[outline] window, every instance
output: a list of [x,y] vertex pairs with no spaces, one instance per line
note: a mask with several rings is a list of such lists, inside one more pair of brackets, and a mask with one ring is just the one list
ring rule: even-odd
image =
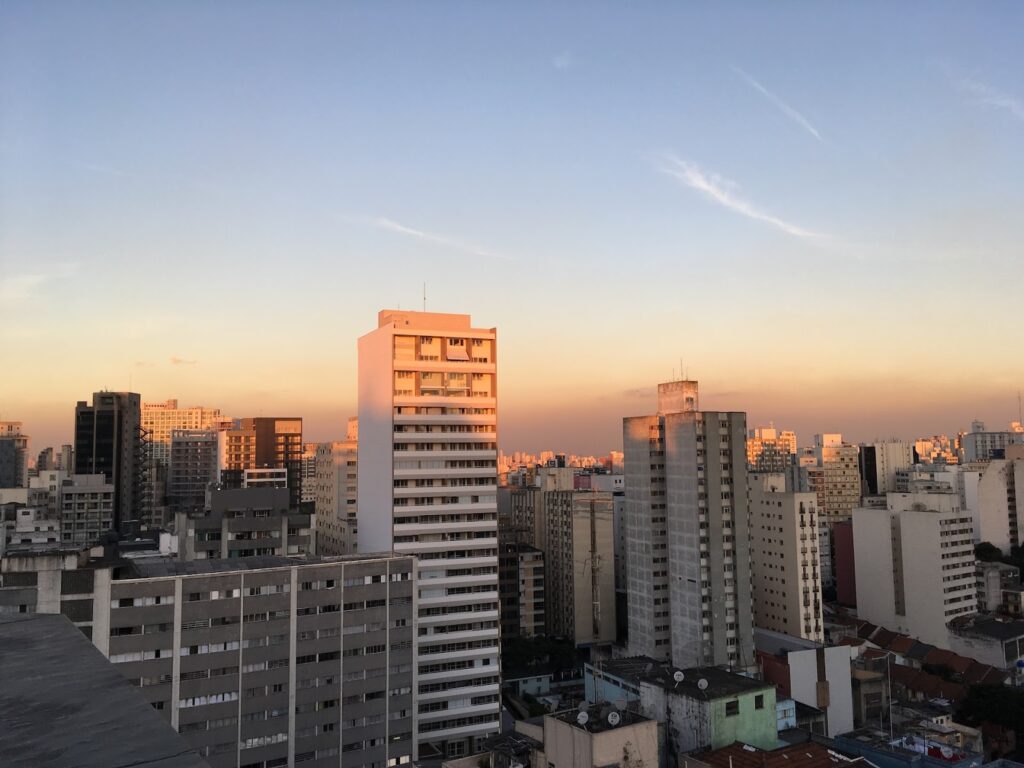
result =
[[759,710],[764,708],[764,695],[760,694],[755,696],[755,709]]
[[739,704],[738,700],[733,700],[726,703],[726,716],[734,716],[739,714]]

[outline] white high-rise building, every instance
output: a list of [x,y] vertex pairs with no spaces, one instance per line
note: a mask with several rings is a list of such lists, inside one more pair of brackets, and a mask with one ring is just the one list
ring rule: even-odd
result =
[[496,329],[473,328],[469,315],[384,310],[379,313],[378,328],[359,339],[358,466],[358,550],[364,552],[390,550],[419,557],[417,668],[418,703],[417,728],[422,758],[424,745],[436,745],[446,756],[460,756],[478,751],[484,739],[500,731],[499,609],[497,540]]

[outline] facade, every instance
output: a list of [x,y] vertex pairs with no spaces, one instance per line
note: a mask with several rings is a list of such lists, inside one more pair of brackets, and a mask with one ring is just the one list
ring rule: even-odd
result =
[[173,429],[170,436],[170,448],[168,460],[167,497],[172,516],[176,516],[179,512],[195,512],[204,509],[207,489],[220,481],[220,467],[223,454],[223,431],[212,429]]
[[1007,448],[1013,445],[1024,444],[1024,432],[1015,431],[995,432],[985,431],[985,426],[982,422],[974,421],[970,432],[963,434],[960,439],[963,462],[987,461],[1004,458]]
[[28,487],[29,470],[28,463],[29,436],[22,434],[22,422],[10,421],[0,421],[0,488]]
[[616,712],[616,718],[609,720],[612,709],[595,708],[588,710],[586,722],[580,723],[580,713],[574,710],[544,716],[543,762],[538,761],[539,766],[545,764],[550,768],[603,768],[614,765],[626,768],[655,767],[659,761],[657,721],[629,712]]
[[179,557],[184,561],[240,558],[258,556],[279,556],[313,554],[312,522],[310,515],[293,509],[290,505],[290,493],[288,488],[244,488],[210,490],[208,507],[204,510],[179,512],[176,519]]
[[834,545],[831,531],[833,523],[850,519],[854,508],[860,504],[861,494],[859,461],[859,450],[857,446],[843,443],[841,434],[816,434],[814,448],[815,466],[808,468],[809,488],[818,495],[819,523],[819,544],[822,578],[825,584],[834,584]]
[[547,633],[566,638],[579,647],[609,644],[616,640],[616,602],[615,595],[613,494],[604,492],[526,488],[501,491],[510,497],[509,531],[517,540],[534,546],[544,553],[545,629]]
[[501,542],[499,554],[499,590],[501,605],[501,636],[503,640],[519,637],[530,637],[546,634],[545,613],[545,580],[544,551],[527,544],[512,542]]
[[1020,587],[1020,572],[1017,567],[1000,562],[979,562],[976,566],[976,577],[978,608],[979,613],[993,613],[1003,610],[1005,606],[1004,591]]
[[316,496],[316,457],[317,443],[305,443],[303,447],[301,471],[302,492],[301,497],[302,502],[314,503]]
[[147,448],[141,423],[141,399],[138,394],[126,392],[98,392],[93,394],[92,405],[80,400],[76,406],[74,451],[75,475],[103,474],[113,488],[113,515],[111,521],[112,528],[119,533],[127,532],[130,523],[148,520],[150,506],[147,481]]
[[222,481],[227,487],[238,488],[243,486],[246,470],[265,469],[286,469],[291,506],[297,508],[302,499],[302,459],[303,451],[302,418],[257,417],[236,420],[231,429],[226,430],[224,464],[221,475]]
[[750,512],[750,553],[755,626],[821,642],[824,638],[818,550],[816,497],[813,493],[786,492],[784,474],[750,473],[748,477]]
[[752,616],[746,454],[746,418],[744,413],[699,411],[697,383],[690,380],[659,385],[659,414],[624,419],[626,530],[630,653],[671,661],[678,666],[709,664],[745,667],[753,664]]
[[778,430],[773,427],[759,427],[749,431],[746,444],[748,468],[754,471],[765,472],[786,472],[797,452],[797,443],[795,433],[791,431]]
[[977,596],[972,519],[959,508],[959,496],[947,485],[913,480],[910,492],[887,494],[887,508],[859,508],[853,518],[858,615],[867,621],[942,647],[948,646],[947,623],[956,617],[977,612]]
[[861,494],[866,495],[880,495],[897,490],[896,478],[899,471],[910,469],[914,464],[913,448],[912,444],[896,441],[860,446]]
[[108,481],[105,475],[100,474],[92,475],[74,475],[64,480],[60,490],[61,544],[66,545],[92,545],[113,529],[116,510],[116,486]]
[[358,339],[359,375],[358,547],[360,551],[390,550],[419,557],[420,582],[417,653],[420,711],[419,730],[421,746],[429,742],[450,758],[476,753],[486,738],[500,731],[499,672],[499,615],[497,529],[497,380],[496,329],[474,328],[468,315],[383,310],[378,316],[378,328]]
[[981,541],[989,542],[1007,554],[1021,543],[1021,533],[1018,514],[1017,489],[1024,495],[1024,459],[995,459],[988,462],[981,471],[977,484],[977,525],[976,538]]
[[315,504],[318,552],[322,554],[347,554],[357,550],[358,527],[357,500],[358,448],[356,423],[354,419],[349,421],[349,435],[345,441],[318,444],[316,450]]
[[670,765],[680,764],[686,753],[701,749],[717,749],[737,741],[769,749],[777,743],[776,691],[772,684],[712,667],[682,669],[659,663],[649,657],[633,657],[607,661],[585,667],[585,695],[589,703],[625,701],[627,706],[664,725],[666,754]]

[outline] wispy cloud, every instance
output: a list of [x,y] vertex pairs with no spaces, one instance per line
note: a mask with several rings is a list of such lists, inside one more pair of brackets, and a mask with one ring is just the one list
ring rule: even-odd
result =
[[562,71],[567,70],[574,64],[574,60],[570,52],[566,50],[556,55],[552,60],[552,64],[554,68]]
[[695,164],[681,159],[673,154],[667,154],[660,165],[659,170],[690,188],[700,192],[708,198],[724,207],[748,218],[768,224],[792,236],[806,239],[819,238],[823,235],[808,230],[781,219],[762,210],[735,194],[736,184],[713,173],[706,173]]
[[15,303],[37,298],[46,285],[55,281],[73,276],[78,270],[78,263],[66,262],[61,262],[42,266],[35,271],[19,274],[0,277],[0,301]]
[[184,359],[175,355],[170,358],[170,363],[175,366],[184,365],[195,365],[199,361],[195,360]]
[[377,217],[370,221],[371,225],[377,228],[445,247],[466,254],[488,258],[492,258],[511,261],[507,256],[483,249],[448,236],[413,228],[384,217]]
[[788,117],[795,122],[818,141],[823,143],[824,141],[818,130],[803,115],[765,87],[757,80],[739,67],[734,66],[733,70],[753,88],[760,93]]
[[953,80],[955,86],[962,92],[970,96],[979,103],[992,107],[1006,110],[1017,119],[1024,122],[1024,101],[1017,97],[980,81],[965,77],[960,77]]

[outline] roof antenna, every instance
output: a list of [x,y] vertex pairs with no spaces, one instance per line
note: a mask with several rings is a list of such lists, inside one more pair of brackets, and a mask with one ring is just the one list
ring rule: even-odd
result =
[[424,282],[423,285],[423,311],[426,312],[427,305],[426,290],[426,282]]

